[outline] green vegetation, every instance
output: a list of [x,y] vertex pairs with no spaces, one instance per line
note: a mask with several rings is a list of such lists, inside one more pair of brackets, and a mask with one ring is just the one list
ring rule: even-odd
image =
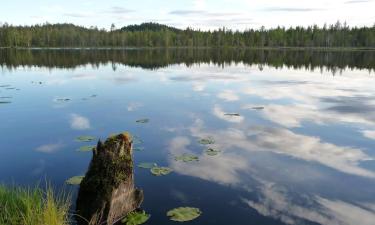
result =
[[215,156],[219,154],[220,152],[220,150],[217,150],[212,148],[208,148],[206,151],[206,154],[210,156]]
[[157,167],[157,164],[155,163],[149,163],[145,162],[147,163],[142,163],[138,164],[139,169],[140,168],[147,169],[152,169],[153,167]]
[[85,176],[75,176],[73,177],[72,177],[67,180],[66,179],[66,184],[71,185],[80,185],[80,184],[82,181],[84,177]]
[[180,208],[176,208],[167,212],[167,216],[169,216],[172,221],[183,222],[190,221],[195,219],[201,215],[202,213],[199,208],[185,207],[178,207]]
[[156,167],[151,168],[150,172],[154,175],[157,176],[162,176],[167,175],[173,171],[171,168],[165,167],[160,167],[156,166]]
[[83,49],[79,50],[66,50],[52,49],[44,51],[33,49],[22,50],[16,49],[10,49],[0,50],[0,68],[9,69],[20,67],[29,67],[66,68],[75,68],[80,66],[89,65],[96,67],[101,64],[113,64],[113,70],[117,69],[116,64],[121,64],[132,67],[140,67],[146,69],[158,69],[173,64],[183,64],[189,67],[197,63],[212,63],[217,66],[224,67],[241,62],[247,66],[257,66],[260,70],[266,66],[278,68],[283,68],[313,70],[320,70],[326,68],[334,73],[347,69],[367,69],[371,72],[375,67],[375,51],[339,51],[316,49],[275,49],[271,50],[267,49],[259,50],[260,49],[206,48],[159,48],[155,49],[129,50],[113,50],[107,49],[87,50]]
[[213,144],[216,142],[210,137],[206,138],[203,138],[198,141],[199,143],[203,145],[208,145]]
[[0,224],[3,225],[66,225],[70,224],[69,219],[68,211],[70,207],[70,196],[62,193],[57,195],[55,193],[51,186],[47,186],[46,191],[38,187],[30,188],[13,187],[15,186],[7,187],[0,184]]
[[115,29],[113,25],[109,31],[94,27],[88,28],[72,25],[74,24],[48,24],[29,26],[13,26],[6,23],[0,27],[0,47],[242,47],[258,47],[262,48],[273,47],[301,47],[346,48],[350,47],[361,48],[375,48],[375,25],[371,27],[350,27],[345,24],[338,22],[336,24],[322,27],[316,25],[307,27],[298,27],[288,28],[280,27],[269,29],[262,27],[258,30],[250,29],[242,32],[229,30],[224,28],[213,31],[206,31],[194,30],[190,28],[181,30],[163,25],[151,23],[130,26],[119,29]]
[[176,156],[175,159],[177,161],[190,162],[195,161],[199,161],[199,157],[195,155],[188,154],[184,154],[180,156]]
[[89,146],[83,146],[78,149],[78,151],[83,152],[89,152],[95,150],[96,146],[92,145],[87,145]]
[[127,225],[139,225],[144,223],[147,222],[150,217],[150,215],[145,213],[145,211],[136,211],[129,213],[126,218],[121,221]]
[[94,138],[96,137],[90,136],[79,136],[81,137],[77,137],[76,140],[82,142],[90,142],[96,139]]

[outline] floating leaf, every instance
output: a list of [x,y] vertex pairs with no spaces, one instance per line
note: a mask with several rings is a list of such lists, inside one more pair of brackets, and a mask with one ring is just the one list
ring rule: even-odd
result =
[[201,138],[203,139],[199,140],[199,143],[203,145],[215,144],[214,143],[216,142],[211,138]]
[[160,176],[167,175],[173,171],[171,168],[165,167],[156,167],[158,166],[151,168],[151,170],[150,170],[152,174],[156,176]]
[[223,115],[228,116],[240,116],[240,114],[238,113],[226,113]]
[[184,154],[180,156],[176,156],[175,159],[177,161],[190,162],[195,161],[199,161],[199,157],[194,155],[188,154]]
[[81,181],[83,180],[84,176],[76,176],[72,177],[67,180],[66,181],[67,184],[70,185],[80,185]]
[[95,146],[83,146],[81,147],[80,147],[78,151],[85,152],[92,151],[97,147]]
[[140,119],[135,122],[137,123],[147,123],[151,120],[144,118],[146,119]]
[[195,219],[199,217],[202,213],[199,208],[185,207],[178,207],[180,208],[176,208],[167,212],[167,216],[173,221],[182,222],[190,221]]
[[56,99],[56,101],[70,101],[72,99],[66,98],[60,98]]
[[150,215],[145,213],[145,211],[133,211],[135,212],[130,212],[126,217],[126,218],[121,221],[124,223],[126,223],[126,225],[139,225],[145,223],[150,217]]
[[158,166],[157,165],[156,163],[141,163],[137,166],[140,168],[147,169],[151,169]]
[[206,154],[210,156],[215,156],[219,154],[221,152],[218,150],[216,150],[212,148],[208,148],[206,151]]
[[91,136],[79,136],[81,137],[77,137],[76,140],[82,142],[90,142],[96,139],[95,137]]

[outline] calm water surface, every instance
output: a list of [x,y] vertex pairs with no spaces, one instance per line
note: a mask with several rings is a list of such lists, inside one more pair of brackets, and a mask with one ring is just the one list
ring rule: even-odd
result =
[[[1,51],[2,69],[0,75],[0,183],[33,185],[39,181],[49,180],[58,187],[63,187],[66,179],[86,172],[93,153],[76,151],[85,143],[76,142],[75,138],[82,135],[91,135],[103,140],[113,133],[129,131],[143,140],[135,145],[145,150],[134,152],[134,163],[151,162],[172,168],[174,172],[166,176],[156,178],[146,169],[134,168],[135,185],[143,190],[145,198],[141,208],[152,215],[147,225],[174,224],[165,214],[168,210],[181,206],[199,207],[203,213],[201,217],[185,224],[249,225],[254,224],[316,224],[333,225],[350,224],[373,225],[375,220],[375,92],[374,53],[368,53],[242,52],[216,53],[212,52],[147,51],[84,52],[78,51]],[[221,151],[216,157],[205,154],[207,147],[198,143],[200,138],[212,137],[216,142],[210,146]],[[185,153],[199,156],[199,162],[176,162],[174,157]],[[150,119],[149,123],[141,124],[134,121],[145,118]]]

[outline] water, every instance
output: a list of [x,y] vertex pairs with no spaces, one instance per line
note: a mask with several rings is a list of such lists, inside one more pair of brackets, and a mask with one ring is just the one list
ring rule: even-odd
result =
[[[0,102],[9,102],[0,104],[0,182],[8,184],[33,185],[39,181],[49,180],[58,187],[63,187],[66,179],[86,173],[91,157],[91,152],[77,152],[78,148],[86,144],[75,141],[78,136],[91,135],[103,140],[113,133],[129,131],[144,141],[136,146],[145,150],[134,152],[134,163],[151,162],[174,169],[173,173],[162,177],[155,177],[147,169],[134,168],[135,186],[144,190],[144,201],[141,207],[152,216],[146,224],[177,224],[168,219],[165,212],[176,207],[187,206],[200,208],[203,213],[199,218],[186,224],[232,224],[236,225],[267,224],[371,224],[375,221],[375,155],[375,101],[374,52],[251,51],[177,50],[164,50],[97,51],[63,50],[46,51],[38,50],[30,51],[0,50],[2,69],[0,79]],[[209,146],[199,145],[199,140],[208,136],[216,141],[210,146],[221,151],[217,156],[209,156],[204,152]],[[177,162],[174,157],[186,153],[199,156],[199,162]],[[142,124],[134,121],[148,117],[149,122]],[[240,115],[224,115],[236,112]]]

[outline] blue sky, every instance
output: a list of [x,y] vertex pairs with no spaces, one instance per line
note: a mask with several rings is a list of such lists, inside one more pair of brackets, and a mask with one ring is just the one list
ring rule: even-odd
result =
[[351,26],[372,26],[375,22],[375,0],[257,0],[108,0],[104,1],[100,0],[13,0],[2,3],[0,10],[0,22],[6,22],[19,25],[31,24],[48,22],[53,23],[60,23],[67,22],[88,27],[95,26],[108,29],[113,22],[118,28],[126,25],[152,21],[182,28],[191,27],[205,30],[210,29],[216,29],[224,26],[228,28],[242,30],[248,28],[258,28],[263,25],[267,27],[273,27],[281,25],[286,27],[300,25],[304,26],[314,24],[334,23],[338,20],[345,21]]

